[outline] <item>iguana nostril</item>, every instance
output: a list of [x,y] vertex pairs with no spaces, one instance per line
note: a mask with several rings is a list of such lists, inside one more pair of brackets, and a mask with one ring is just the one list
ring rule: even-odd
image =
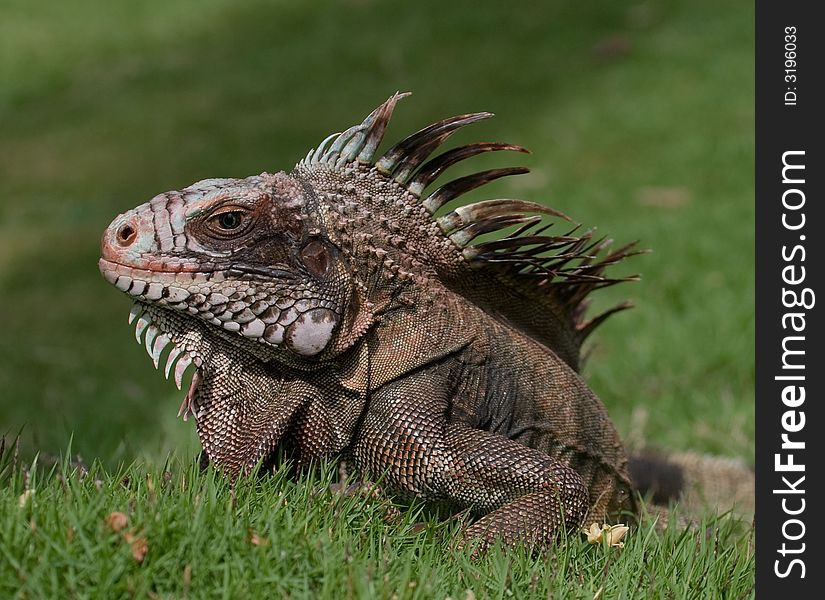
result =
[[119,227],[116,233],[116,237],[117,241],[120,245],[125,247],[131,245],[135,240],[137,236],[137,232],[131,224],[127,223]]

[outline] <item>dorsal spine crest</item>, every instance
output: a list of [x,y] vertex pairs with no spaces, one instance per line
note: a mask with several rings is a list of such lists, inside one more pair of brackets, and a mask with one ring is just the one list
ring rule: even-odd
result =
[[[608,316],[629,306],[626,302],[590,320],[584,318],[590,292],[617,282],[636,279],[636,276],[612,278],[605,275],[605,269],[636,253],[635,242],[610,253],[608,239],[594,239],[592,229],[579,233],[577,224],[563,233],[551,234],[547,217],[569,222],[569,217],[552,208],[528,201],[508,198],[481,201],[450,209],[450,205],[465,193],[494,180],[529,172],[525,167],[495,168],[454,179],[425,195],[425,190],[452,165],[482,153],[501,151],[529,152],[520,146],[493,141],[455,147],[427,160],[459,128],[494,116],[485,112],[460,115],[436,122],[402,140],[377,157],[377,152],[397,101],[407,95],[395,93],[360,124],[327,138],[299,164],[295,171],[325,190],[331,186],[335,193],[324,196],[338,212],[341,242],[349,245],[354,256],[368,254],[384,268],[387,279],[438,279],[440,283],[497,315],[554,350],[576,370],[579,366],[581,345],[590,332]],[[485,286],[497,286],[503,298],[489,299]],[[543,324],[532,323],[529,314],[544,313]],[[380,232],[376,239],[365,230]]]

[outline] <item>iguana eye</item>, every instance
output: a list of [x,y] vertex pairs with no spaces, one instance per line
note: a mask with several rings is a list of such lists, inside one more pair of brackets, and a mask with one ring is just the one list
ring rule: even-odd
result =
[[218,226],[222,229],[229,231],[237,229],[242,224],[242,218],[240,212],[236,211],[228,212],[217,215],[216,219]]
[[214,234],[221,236],[235,236],[245,232],[251,224],[252,220],[250,213],[248,211],[234,207],[228,208],[214,214],[205,222]]

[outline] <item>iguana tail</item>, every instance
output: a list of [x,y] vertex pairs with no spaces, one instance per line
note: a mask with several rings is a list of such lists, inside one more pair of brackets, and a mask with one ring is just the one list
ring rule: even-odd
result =
[[642,452],[631,456],[629,466],[632,480],[636,488],[656,505],[666,505],[672,501],[678,502],[686,515],[697,515],[711,507],[720,513],[729,511],[749,518],[754,512],[755,479],[753,469],[742,460],[689,452],[675,453]]

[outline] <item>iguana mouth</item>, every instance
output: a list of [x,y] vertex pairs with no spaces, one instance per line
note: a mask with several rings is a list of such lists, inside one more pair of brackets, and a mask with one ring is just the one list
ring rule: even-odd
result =
[[[104,258],[99,258],[99,269],[106,280],[125,293],[142,300],[157,301],[163,299],[170,303],[175,302],[174,293],[170,294],[169,289],[175,285],[210,282],[214,283],[223,281],[224,277],[222,271],[207,271],[202,269],[197,271],[187,270],[182,267],[176,270],[168,269],[150,269],[123,264]],[[181,295],[184,290],[179,290]]]

